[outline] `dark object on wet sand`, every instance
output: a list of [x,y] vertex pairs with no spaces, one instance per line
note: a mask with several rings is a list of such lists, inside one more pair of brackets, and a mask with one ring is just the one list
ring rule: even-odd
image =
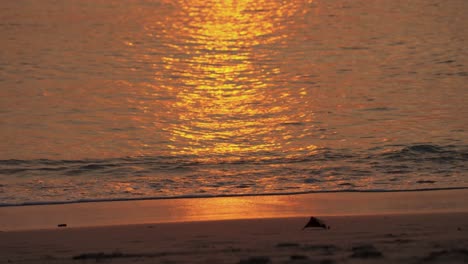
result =
[[317,228],[330,229],[330,226],[326,225],[323,221],[315,217],[311,217],[308,223],[304,226],[303,230],[307,228]]
[[82,260],[95,259],[96,261],[97,262],[104,259],[122,258],[129,257],[136,257],[133,255],[127,255],[120,252],[114,252],[109,254],[101,252],[97,253],[88,253],[82,254],[75,256],[72,257],[73,260]]
[[468,250],[466,249],[448,249],[450,250],[446,250],[431,252],[429,255],[422,259],[423,264],[424,263],[428,262],[432,263],[434,262],[441,263],[468,263]]
[[307,256],[303,255],[291,255],[290,258],[290,260],[307,260],[308,258]]
[[379,251],[372,245],[360,245],[362,246],[357,246],[352,248],[353,253],[351,256],[351,258],[360,258],[364,259],[375,258],[382,258],[383,256],[383,254]]
[[257,256],[259,257],[251,257],[247,259],[240,260],[239,264],[267,264],[271,263],[271,262],[270,258],[262,256]]
[[67,224],[59,224],[56,226],[61,227],[67,227]]

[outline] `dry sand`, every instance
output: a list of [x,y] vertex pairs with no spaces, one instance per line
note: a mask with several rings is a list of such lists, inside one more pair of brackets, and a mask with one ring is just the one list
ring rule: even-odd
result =
[[[94,263],[98,261],[113,263],[364,263],[468,263],[468,210],[457,205],[450,207],[451,202],[449,198],[439,202],[446,205],[445,210],[436,210],[430,213],[412,208],[414,212],[408,213],[412,204],[410,200],[402,212],[389,212],[397,209],[380,210],[377,215],[355,213],[350,215],[342,216],[332,213],[320,217],[332,228],[328,230],[301,229],[309,219],[305,216],[281,218],[278,214],[273,218],[221,220],[137,224],[138,221],[123,225],[113,225],[94,227],[71,227],[31,230],[13,230],[0,232],[0,263]],[[0,216],[11,219],[29,211],[40,207],[14,207],[16,214],[11,214],[11,209],[0,208]],[[442,192],[424,192],[422,202],[429,203],[437,203]],[[467,191],[448,191],[444,195],[458,199],[466,197]],[[299,197],[289,197],[288,199],[312,202],[320,198],[316,195],[307,195]],[[391,200],[397,200],[408,193],[393,193]],[[68,210],[73,205],[56,206],[55,210]],[[263,216],[267,215],[260,206],[254,208],[258,209]],[[350,195],[358,200],[362,198],[361,194]],[[385,207],[385,200],[380,200],[381,208]],[[44,213],[52,207],[45,206]],[[251,210],[252,218],[255,218],[255,212]],[[90,204],[90,207],[103,205]],[[188,203],[180,199],[179,203]],[[369,201],[371,209],[373,202]],[[349,200],[348,205],[354,202]],[[118,202],[113,205],[123,204]],[[264,201],[270,198],[264,197]]]

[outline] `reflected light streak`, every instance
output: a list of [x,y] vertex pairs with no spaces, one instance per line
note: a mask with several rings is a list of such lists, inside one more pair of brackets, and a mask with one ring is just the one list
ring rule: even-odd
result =
[[268,58],[274,55],[271,49],[266,51],[261,48],[265,45],[276,45],[288,37],[286,29],[289,16],[300,16],[301,8],[297,3],[282,3],[263,1],[201,1],[194,0],[179,2],[180,13],[176,17],[171,31],[176,44],[170,44],[175,52],[164,57],[165,69],[173,78],[177,101],[172,107],[177,114],[177,121],[170,124],[167,129],[171,134],[169,148],[173,149],[173,154],[216,155],[249,153],[282,149],[293,136],[291,130],[279,124],[296,123],[288,102],[289,93],[278,94],[281,90],[275,78],[280,72],[278,67],[268,63]]
[[[266,196],[264,197],[222,197],[211,199],[204,199],[203,202],[198,202],[189,204],[191,200],[181,200],[182,203],[187,201],[187,205],[182,207],[185,209],[181,212],[183,218],[198,221],[214,220],[233,219],[244,219],[295,216],[303,215],[305,214],[291,209],[298,205],[296,202],[289,199],[285,196]],[[307,207],[312,209],[316,206],[314,204]]]

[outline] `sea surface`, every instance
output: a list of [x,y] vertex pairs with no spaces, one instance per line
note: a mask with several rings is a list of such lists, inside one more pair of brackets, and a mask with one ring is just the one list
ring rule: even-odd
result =
[[16,0],[0,2],[0,206],[13,205],[108,200],[274,194],[340,191],[403,191],[468,187],[468,0],[352,0],[224,0]]

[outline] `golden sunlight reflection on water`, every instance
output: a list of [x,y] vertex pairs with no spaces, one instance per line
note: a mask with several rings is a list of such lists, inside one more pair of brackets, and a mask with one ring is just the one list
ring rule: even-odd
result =
[[[176,100],[172,107],[175,120],[165,129],[170,133],[169,144],[173,154],[194,154],[198,156],[209,154],[218,155],[248,153],[286,149],[294,137],[301,137],[304,131],[298,133],[294,126],[311,120],[311,116],[305,115],[301,109],[291,109],[292,105],[287,102],[293,100],[290,90],[284,89],[278,78],[281,73],[278,66],[267,61],[273,55],[274,49],[263,50],[263,45],[277,45],[289,38],[287,29],[288,17],[301,15],[302,9],[299,3],[284,3],[265,1],[194,1],[180,1],[179,15],[175,15],[171,30],[173,41],[171,45],[174,51],[163,57],[165,70],[177,79],[174,89]],[[304,147],[315,149],[313,145]],[[305,90],[299,90],[298,93],[305,93]]]
[[465,27],[467,2],[449,1],[443,5],[428,5],[425,0],[415,0],[403,5],[397,1],[373,1],[259,0],[216,1],[212,0],[139,0],[131,1],[79,0],[57,5],[55,0],[42,0],[26,5],[21,1],[4,1],[0,10],[0,35],[5,36],[0,46],[0,138],[0,201],[8,203],[31,201],[64,201],[87,199],[156,197],[297,192],[316,190],[387,190],[465,186],[467,128],[466,85],[468,58],[461,53],[468,37]]

